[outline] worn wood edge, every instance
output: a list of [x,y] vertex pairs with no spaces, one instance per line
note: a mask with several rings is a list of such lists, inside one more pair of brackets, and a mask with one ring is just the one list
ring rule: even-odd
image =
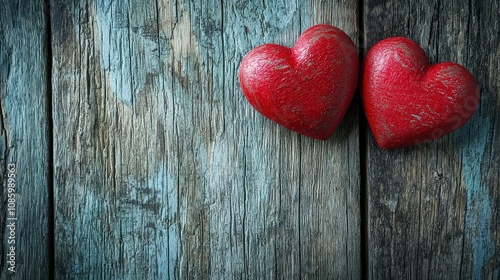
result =
[[[492,122],[498,123],[498,100],[493,93],[498,92],[499,85],[494,63],[500,54],[495,44],[499,39],[490,32],[498,25],[489,11],[495,10],[496,2],[489,3],[490,8],[481,3],[470,2],[466,6],[450,1],[421,1],[426,3],[408,3],[404,4],[372,5],[370,1],[365,1],[365,41],[370,47],[382,38],[393,36],[407,36],[419,43],[428,54],[432,62],[451,60],[463,64],[475,75],[482,88],[481,106],[466,126],[449,136],[431,143],[394,151],[380,151],[371,137],[369,143],[368,184],[369,230],[368,234],[369,266],[369,276],[375,278],[424,276],[462,278],[498,278],[499,256],[493,248],[498,246],[498,231],[494,228],[498,221],[498,198],[498,166],[495,151],[499,131]],[[412,236],[413,231],[405,235],[404,221],[411,225],[416,223],[409,210],[416,205],[423,220],[427,218],[428,222],[417,221],[418,237]],[[404,199],[400,192],[412,198],[410,183],[427,185],[414,202]],[[484,223],[479,223],[482,209],[491,211]],[[398,170],[407,172],[409,180],[404,180],[405,174],[390,175]],[[427,160],[425,155],[442,154],[442,159],[431,156]],[[442,39],[441,34],[447,34],[448,42]],[[398,262],[406,263],[406,267],[396,266]],[[384,181],[389,183],[382,189]],[[394,11],[402,11],[389,16]],[[426,17],[433,20],[421,20]]]
[[[0,279],[23,279],[48,278],[50,273],[49,224],[50,214],[48,208],[49,203],[48,198],[49,184],[48,163],[48,119],[47,104],[48,100],[47,83],[47,56],[45,15],[46,11],[43,1],[36,1],[20,5],[10,2],[4,3],[0,17],[0,105],[1,109],[0,124],[0,160],[2,184],[2,203],[0,208],[1,216],[0,224],[2,249],[0,258],[1,264]],[[15,174],[15,206],[9,205],[10,199],[8,191],[8,176]],[[15,248],[15,273],[9,270],[10,265],[6,263],[12,255],[11,245]],[[15,165],[15,172],[8,171],[10,163]],[[15,239],[7,239],[12,231],[15,235]],[[9,215],[14,208],[15,214]]]
[[[359,211],[359,183],[355,179],[359,171],[359,162],[356,158],[356,113],[350,115],[336,137],[325,143],[310,141],[276,126],[255,113],[240,95],[235,75],[239,58],[253,46],[273,41],[291,44],[309,23],[305,5],[296,3],[268,3],[262,19],[260,3],[247,3],[248,6],[220,7],[218,3],[157,3],[157,31],[154,24],[134,25],[145,21],[137,17],[143,12],[154,19],[154,8],[142,10],[143,2],[134,16],[115,17],[116,31],[105,27],[112,22],[112,13],[127,15],[127,1],[121,7],[80,3],[72,7],[54,0],[55,10],[53,20],[55,129],[56,134],[61,135],[54,145],[60,153],[55,155],[56,200],[59,207],[68,207],[56,211],[56,243],[67,245],[58,248],[56,254],[60,260],[69,260],[56,274],[62,277],[75,273],[82,277],[96,273],[100,275],[142,276],[147,265],[151,278],[163,273],[148,261],[155,256],[143,250],[134,255],[135,244],[142,244],[137,237],[137,219],[155,219],[145,210],[151,203],[126,198],[135,191],[152,189],[156,183],[167,190],[167,199],[153,199],[166,225],[156,225],[163,233],[152,238],[166,244],[166,255],[161,261],[168,264],[168,277],[199,277],[209,274],[214,277],[244,277],[274,275],[306,276],[351,275],[354,279],[359,271],[359,223],[356,219]],[[158,54],[158,58],[152,57],[150,66],[159,71],[159,78],[152,74],[149,82],[137,72],[136,85],[149,85],[144,94],[121,80],[119,75],[133,65],[125,61],[125,69],[120,69],[110,50],[117,50],[125,41],[119,37],[133,36],[135,40],[128,48],[121,48],[125,56],[132,54],[141,46]],[[144,168],[132,157],[149,153],[135,144],[137,139],[126,140],[129,125],[137,125],[139,132],[150,132],[150,147],[165,141],[151,158],[149,167]],[[316,188],[322,188],[324,202],[309,212],[314,215],[323,214],[324,223],[315,222],[313,229],[323,237],[308,236],[307,221],[300,218],[299,209],[307,209],[316,199]],[[334,9],[325,9],[326,14],[319,13],[314,5],[315,20],[339,24],[344,12],[334,15]],[[237,12],[258,30],[244,38],[245,27],[230,18]],[[160,107],[147,112],[142,109],[149,92],[156,92]],[[345,210],[349,216],[349,235],[344,233],[346,229],[334,225],[346,221],[342,217]],[[111,257],[117,252],[111,247],[119,240],[125,244],[119,248],[121,264]],[[129,219],[117,233],[107,227],[125,218]],[[79,74],[83,82],[70,87],[72,73]],[[293,24],[295,32],[284,32],[298,16],[302,20],[299,25]],[[347,162],[348,172],[335,163],[338,157]],[[344,238],[337,245],[329,243],[339,238],[332,233],[341,233]],[[81,165],[91,159],[105,167]],[[342,193],[342,200],[330,206],[333,197]],[[320,176],[308,171],[306,167],[321,169]],[[103,273],[99,266],[104,260],[110,268]],[[321,254],[316,257],[308,248],[311,244]],[[280,175],[279,168],[290,168],[290,174]],[[85,256],[99,252],[101,258],[89,259]],[[140,36],[155,38],[157,32],[160,37],[152,43]],[[83,230],[77,239],[70,239],[76,230]],[[298,249],[287,245],[288,240],[298,243]],[[103,248],[97,246],[103,239],[110,243]],[[334,180],[329,173],[332,166],[336,167]],[[103,210],[110,215],[95,219]],[[74,69],[67,63],[83,63]],[[348,187],[335,183],[337,179],[347,183]],[[231,166],[237,173],[226,170],[223,166]],[[98,78],[92,79],[90,73],[99,73]],[[283,204],[268,206],[279,199]],[[148,120],[158,116],[159,120],[155,123]],[[108,36],[117,41],[106,43]],[[74,225],[74,216],[82,219]],[[107,189],[97,188],[98,181]],[[82,111],[80,119],[73,112]],[[141,255],[139,263],[131,261]],[[255,8],[255,13],[248,12],[249,7]],[[212,71],[212,79],[204,76]],[[221,63],[228,72],[219,69]],[[71,89],[75,95],[65,95]],[[348,158],[334,156],[349,154]],[[347,31],[355,35],[355,28]],[[274,13],[280,9],[286,14]],[[339,256],[327,254],[335,251]],[[95,130],[98,139],[92,137]],[[349,14],[355,13],[351,6]],[[155,64],[158,60],[167,62]]]

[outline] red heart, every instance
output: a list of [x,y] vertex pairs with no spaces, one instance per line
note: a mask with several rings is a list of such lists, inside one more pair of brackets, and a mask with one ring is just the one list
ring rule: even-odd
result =
[[462,66],[449,62],[431,65],[423,49],[414,42],[406,38],[394,37],[382,41],[375,45],[368,53],[364,61],[361,96],[367,119],[378,145],[382,148],[396,148],[430,141],[450,133],[462,126],[470,119],[477,107],[479,99],[479,87],[474,77]]
[[248,101],[255,109],[266,117],[289,129],[310,137],[325,140],[329,138],[340,123],[352,99],[357,83],[357,78],[359,67],[358,56],[356,48],[349,36],[339,29],[329,25],[315,25],[306,30],[298,39],[294,47],[290,48],[274,44],[268,44],[260,46],[252,50],[244,57],[239,70],[239,78],[241,87]]

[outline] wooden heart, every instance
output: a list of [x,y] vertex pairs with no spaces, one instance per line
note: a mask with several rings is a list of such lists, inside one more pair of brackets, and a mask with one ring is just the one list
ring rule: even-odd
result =
[[479,87],[474,77],[463,67],[455,63],[447,62],[431,65],[423,49],[414,42],[406,38],[394,37],[382,41],[377,44],[368,52],[363,65],[362,87],[361,94],[363,105],[369,125],[378,144],[382,148],[396,148],[430,141],[448,134],[463,126],[473,114],[477,107],[479,99]]
[[347,34],[335,27],[323,24],[313,26],[306,30],[298,39],[295,45],[291,48],[274,44],[268,44],[260,46],[252,50],[244,57],[239,70],[239,77],[241,88],[249,103],[264,116],[289,129],[310,137],[325,140],[329,138],[340,123],[351,101],[356,87],[359,68],[358,54],[354,44]]

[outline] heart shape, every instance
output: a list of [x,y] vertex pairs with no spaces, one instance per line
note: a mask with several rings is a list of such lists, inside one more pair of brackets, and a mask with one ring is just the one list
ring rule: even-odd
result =
[[338,28],[328,25],[322,24],[310,27],[300,35],[295,45],[291,48],[274,44],[266,44],[253,49],[243,58],[239,71],[239,79],[242,90],[248,101],[256,110],[269,119],[289,129],[310,137],[323,140],[330,138],[334,131],[340,123],[352,99],[357,83],[357,78],[359,67],[358,53],[354,44],[347,34]]
[[414,42],[406,38],[394,37],[378,42],[368,53],[364,62],[361,95],[364,108],[369,125],[378,144],[382,148],[394,148],[407,146],[430,141],[451,133],[465,124],[473,114],[477,107],[479,100],[479,86],[473,75],[463,67],[455,63],[447,62],[431,65],[429,60],[423,49]]

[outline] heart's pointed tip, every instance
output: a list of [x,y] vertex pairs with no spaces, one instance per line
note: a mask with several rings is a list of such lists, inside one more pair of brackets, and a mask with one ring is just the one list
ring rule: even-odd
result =
[[403,144],[387,143],[378,143],[377,141],[377,145],[378,145],[380,149],[385,150],[391,150],[403,148],[408,147],[414,145],[412,144]]
[[318,140],[325,141],[329,140],[331,137],[331,135],[327,136],[312,137]]
[[329,132],[318,132],[318,131],[306,133],[299,132],[295,131],[298,133],[304,136],[318,140],[325,141],[329,140],[332,136],[334,132],[335,131]]
[[411,146],[416,145],[423,142],[428,142],[426,141],[415,141],[411,139],[403,139],[389,135],[381,136],[383,135],[376,134],[372,136],[374,136],[377,146],[381,149],[386,150],[403,148]]
[[388,150],[402,148],[407,146],[403,145],[395,145],[391,143],[377,143],[377,145],[378,145],[380,149],[384,150]]
[[378,147],[385,150],[385,149],[389,149],[394,148],[391,142],[389,141],[385,141],[380,139],[375,135],[374,134],[375,140],[375,141]]

